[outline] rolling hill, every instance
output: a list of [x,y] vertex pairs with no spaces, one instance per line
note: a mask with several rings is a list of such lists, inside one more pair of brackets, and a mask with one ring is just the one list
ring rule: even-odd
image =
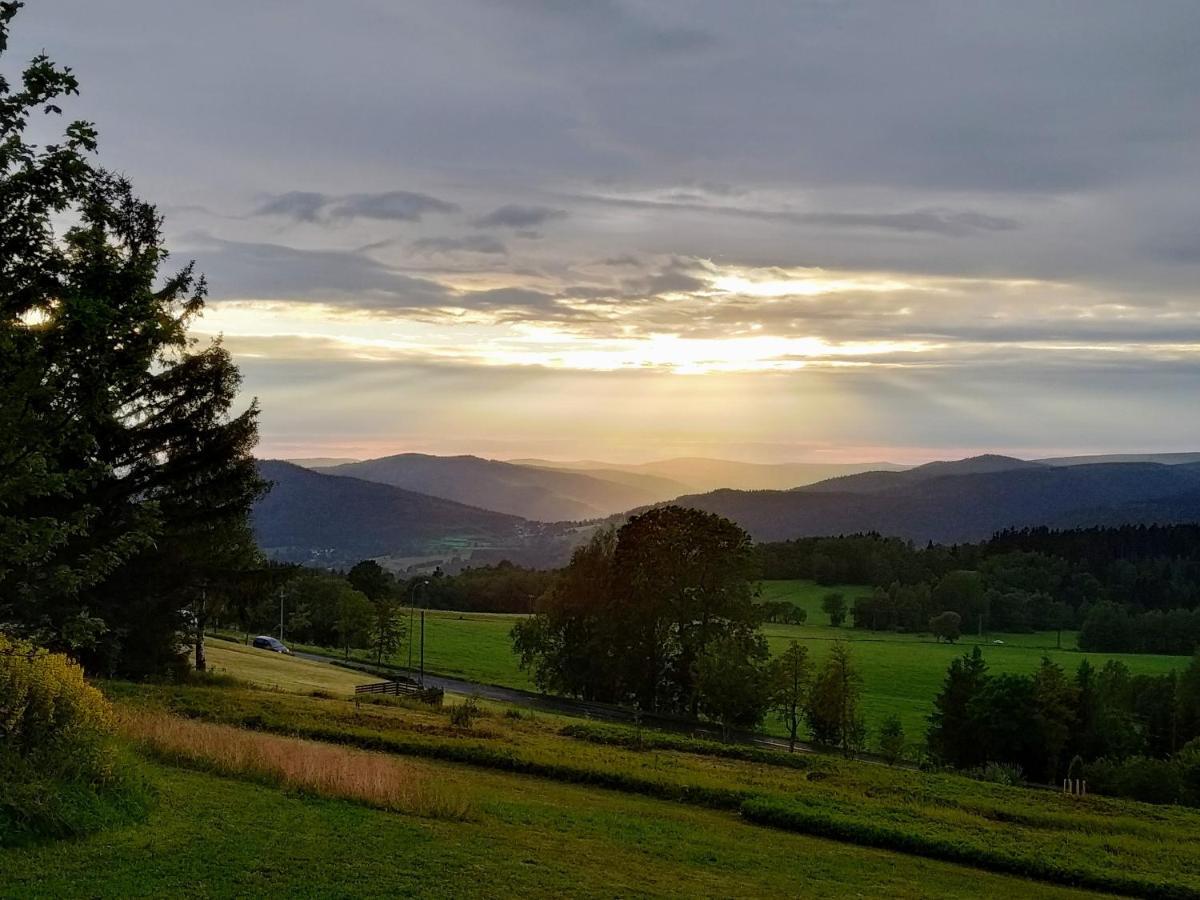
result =
[[252,520],[257,541],[270,557],[285,561],[343,566],[365,558],[395,555],[463,554],[507,550],[510,557],[519,558],[555,544],[555,536],[544,527],[523,519],[373,482],[318,473],[287,462],[267,460],[258,463],[261,476],[273,483],[270,491],[253,507]]
[[836,477],[872,471],[898,471],[907,467],[885,462],[863,463],[795,463],[765,464],[706,458],[687,457],[669,459],[639,464],[619,464],[589,460],[564,462],[536,459],[512,460],[514,464],[584,473],[602,478],[615,478],[614,472],[663,479],[679,488],[672,496],[710,491],[725,488],[744,490],[789,489]]
[[935,474],[881,486],[879,478],[863,479],[856,488],[853,477],[798,491],[718,491],[679,498],[679,503],[724,515],[743,525],[757,540],[781,540],[795,537],[873,531],[915,540],[948,543],[980,540],[1003,528],[1041,525],[1082,526],[1122,522],[1200,521],[1200,465],[1167,465],[1152,463],[1099,463],[1067,467],[1018,463],[1009,469],[1000,458],[976,459],[934,470]]
[[1043,464],[995,454],[987,454],[959,460],[932,462],[901,471],[870,471],[833,478],[794,489],[809,492],[829,492],[848,491],[856,493],[880,491],[919,483],[946,476],[993,473],[1021,469],[1031,469],[1044,468]]
[[610,480],[596,475],[509,463],[472,456],[441,456],[408,453],[315,470],[325,474],[358,478],[541,522],[579,521],[600,518],[632,508],[669,499],[687,490],[679,485],[650,476],[630,478],[626,472]]

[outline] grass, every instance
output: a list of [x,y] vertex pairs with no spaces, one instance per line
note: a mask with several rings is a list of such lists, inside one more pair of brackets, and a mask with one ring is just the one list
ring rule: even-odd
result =
[[258,686],[296,692],[323,690],[340,694],[352,694],[356,685],[372,681],[371,676],[322,663],[305,660],[224,640],[206,641],[206,653],[210,672],[218,675],[224,673]]
[[93,772],[47,774],[3,751],[0,746],[0,848],[20,846],[50,839],[74,838],[143,819],[153,802],[152,793],[141,775],[131,754],[115,747],[99,776]]
[[[863,711],[872,745],[880,723],[890,714],[898,715],[912,749],[923,742],[931,708],[951,660],[975,646],[969,636],[954,644],[937,643],[928,635],[904,635],[889,631],[866,631],[845,626],[830,629],[820,601],[831,589],[844,594],[848,605],[871,588],[846,583],[828,587],[809,581],[766,581],[761,584],[762,599],[791,600],[810,613],[805,625],[766,625],[763,629],[773,653],[780,653],[793,639],[809,647],[813,659],[822,660],[833,640],[849,641],[864,681]],[[508,634],[521,615],[427,611],[425,622],[425,670],[489,684],[536,690],[527,672],[520,671]],[[1165,674],[1188,663],[1182,656],[1083,653],[1075,647],[1075,632],[1063,632],[1063,649],[1055,649],[1056,636],[1052,631],[1028,635],[997,634],[985,636],[981,647],[992,671],[1026,674],[1035,670],[1045,654],[1072,673],[1085,658],[1098,668],[1111,659],[1122,660],[1134,674]],[[404,666],[408,659],[407,647],[390,662]],[[785,733],[777,722],[768,722],[768,732]],[[355,657],[367,661],[367,653],[358,653]]]
[[[520,669],[512,648],[510,634],[513,625],[524,617],[519,615],[426,611],[425,664],[427,671],[447,676],[529,690],[537,689],[528,674]],[[414,621],[413,667],[419,658],[419,615]],[[400,665],[408,664],[407,646],[391,662]]]
[[778,600],[791,598],[810,611],[805,625],[768,625],[763,627],[772,653],[780,653],[793,639],[809,647],[813,659],[820,660],[827,654],[830,641],[840,639],[849,642],[863,678],[863,710],[871,741],[884,717],[893,713],[899,716],[910,744],[923,741],[934,699],[941,687],[950,661],[979,644],[993,673],[1030,674],[1038,667],[1044,655],[1063,666],[1071,675],[1085,658],[1097,669],[1110,659],[1120,660],[1135,674],[1164,674],[1187,665],[1188,658],[1145,654],[1100,654],[1077,651],[1075,632],[1063,632],[1063,649],[1056,649],[1057,636],[1053,631],[1029,634],[987,633],[981,641],[965,635],[956,645],[935,642],[931,635],[871,631],[844,626],[837,629],[826,624],[827,616],[819,610],[820,598],[831,589],[843,592],[851,606],[854,598],[869,587],[837,586],[827,588],[805,581],[762,582],[762,596]]
[[539,784],[577,784],[686,805],[742,813],[747,819],[842,841],[849,849],[869,846],[1073,884],[1155,896],[1200,896],[1200,860],[1193,851],[1200,836],[1200,811],[1095,797],[1082,801],[1053,792],[986,784],[955,775],[926,773],[811,755],[802,766],[772,764],[769,753],[751,760],[721,757],[697,747],[671,747],[672,737],[648,732],[650,750],[637,750],[634,741],[563,734],[559,722],[493,716],[469,729],[454,728],[445,710],[421,711],[388,707],[356,707],[352,702],[260,691],[207,688],[143,688],[113,684],[108,690],[123,702],[168,709],[179,714],[433,760],[469,765],[475,771],[536,776]]
[[378,808],[437,818],[464,818],[470,808],[462,795],[436,782],[427,767],[384,755],[328,744],[255,732],[224,725],[185,719],[163,713],[144,710],[126,710],[119,720],[119,730],[141,750],[158,759],[219,774],[249,779],[323,798],[349,799]]
[[807,615],[806,624],[810,625],[827,624],[828,616],[821,608],[822,599],[829,593],[841,593],[845,599],[847,610],[851,609],[858,598],[871,595],[873,589],[869,586],[848,584],[822,585],[812,581],[800,580],[779,580],[759,582],[759,600],[772,602],[785,601],[805,610]]
[[59,844],[0,853],[0,896],[12,898],[198,896],[291,896],[549,897],[846,896],[1075,898],[1085,893],[936,862],[743,824],[733,815],[596,790],[443,766],[436,771],[470,791],[479,813],[471,822],[448,822],[388,813],[341,801],[308,798],[204,773],[156,765],[149,767],[161,800],[147,822],[71,843],[68,853]]
[[[860,585],[821,586],[809,581],[762,581],[761,597],[774,600],[789,599],[809,611],[805,625],[768,625],[763,628],[773,653],[779,653],[794,639],[809,647],[813,658],[819,661],[827,654],[830,642],[837,639],[849,641],[864,679],[864,710],[871,745],[883,719],[892,712],[899,716],[913,754],[923,741],[933,700],[942,685],[947,667],[954,657],[968,651],[976,643],[967,636],[954,645],[935,643],[931,636],[830,627],[820,607],[821,598],[830,591],[841,591],[849,603],[871,589]],[[490,684],[536,690],[528,674],[519,668],[508,636],[512,626],[522,616],[429,611],[426,615],[426,669],[430,672]],[[1045,654],[1072,673],[1084,658],[1098,668],[1110,659],[1121,660],[1136,674],[1163,674],[1186,665],[1187,658],[1142,654],[1086,654],[1075,649],[1075,632],[1063,632],[1063,650],[1055,649],[1057,636],[1052,631],[1030,634],[986,634],[981,646],[992,671],[1025,674],[1034,671]],[[406,648],[389,662],[402,665],[408,661]],[[777,722],[767,722],[767,730],[783,735],[784,730]],[[360,652],[355,657],[369,662],[368,655]]]

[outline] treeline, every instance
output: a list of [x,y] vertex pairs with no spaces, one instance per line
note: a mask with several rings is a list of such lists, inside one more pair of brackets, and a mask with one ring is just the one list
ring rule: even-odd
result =
[[271,565],[273,589],[242,595],[241,601],[222,606],[219,624],[244,631],[280,635],[293,642],[340,649],[347,656],[354,650],[369,649],[378,662],[395,653],[407,638],[407,608],[412,606],[480,612],[530,612],[537,597],[546,591],[557,577],[556,573],[520,567],[508,562],[465,570],[451,577],[438,570],[431,575],[400,579],[371,560],[363,560],[347,571],[310,569],[292,565]]
[[991,674],[977,646],[972,653],[952,661],[931,717],[926,745],[933,760],[960,769],[983,771],[993,766],[1014,767],[1032,781],[1054,783],[1065,777],[1088,779],[1091,790],[1155,802],[1177,802],[1200,806],[1200,652],[1182,672],[1163,675],[1132,675],[1123,663],[1111,660],[1098,670],[1085,659],[1072,676],[1047,658],[1032,675]]
[[503,613],[528,613],[533,611],[536,600],[551,588],[558,572],[522,567],[506,560],[495,565],[467,568],[457,575],[443,575],[439,569],[432,576],[412,578],[399,583],[399,590],[418,596],[421,604],[430,608],[476,612]]
[[807,578],[823,584],[866,583],[877,588],[870,597],[861,599],[851,612],[855,627],[907,631],[927,631],[930,619],[947,612],[959,614],[964,632],[981,633],[986,630],[1018,632],[1080,628],[1080,648],[1118,652],[1191,653],[1200,642],[1195,612],[1200,606],[1200,524],[1083,529],[1059,531],[1044,528],[1007,531],[977,544],[918,547],[906,541],[874,534],[804,539],[759,545],[757,551],[763,577],[771,579]]

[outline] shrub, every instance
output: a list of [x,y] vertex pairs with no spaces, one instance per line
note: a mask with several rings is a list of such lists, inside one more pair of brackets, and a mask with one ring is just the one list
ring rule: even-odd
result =
[[18,844],[37,837],[81,834],[144,812],[148,793],[116,750],[111,737],[113,721],[111,708],[102,695],[84,681],[81,667],[64,657],[0,635],[0,846]]
[[1163,760],[1138,756],[1119,761],[1103,759],[1090,763],[1084,768],[1084,776],[1092,792],[1136,799],[1149,803],[1164,804],[1178,803],[1183,800],[1183,784],[1181,766],[1176,760]]
[[101,694],[84,681],[82,670],[63,655],[49,653],[22,642],[13,641],[0,634],[0,733],[5,753],[13,753],[47,771],[97,772],[105,766],[106,747],[103,739],[111,730],[111,710]]
[[970,777],[980,781],[1007,786],[1020,786],[1025,783],[1024,774],[1020,766],[1015,764],[1007,763],[990,762],[970,770],[965,773]]
[[479,705],[478,700],[474,695],[466,699],[463,703],[450,707],[449,718],[452,726],[463,728],[470,728],[476,718],[482,716],[483,712]]

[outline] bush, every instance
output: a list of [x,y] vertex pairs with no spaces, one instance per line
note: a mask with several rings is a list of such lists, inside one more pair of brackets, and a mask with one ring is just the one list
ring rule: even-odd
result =
[[452,726],[463,728],[470,728],[476,718],[480,717],[483,713],[476,697],[470,696],[463,703],[450,707],[449,718]]
[[1007,786],[1020,786],[1025,784],[1024,773],[1019,765],[1007,763],[990,762],[982,766],[969,770],[965,773],[970,777],[980,781]]
[[144,812],[148,793],[116,750],[112,739],[113,715],[105,697],[84,681],[81,668],[63,655],[50,653],[0,634],[0,846],[8,846],[39,837],[81,834]]
[[102,695],[84,681],[82,669],[60,654],[51,654],[25,643],[14,641],[0,635],[0,734],[3,738],[3,752],[16,755],[46,773],[95,775],[102,773],[111,762],[106,738],[112,731],[112,712]]
[[1135,799],[1160,805],[1184,802],[1183,791],[1182,767],[1178,761],[1135,756],[1121,761],[1102,759],[1088,764],[1084,770],[1084,776],[1091,792]]

